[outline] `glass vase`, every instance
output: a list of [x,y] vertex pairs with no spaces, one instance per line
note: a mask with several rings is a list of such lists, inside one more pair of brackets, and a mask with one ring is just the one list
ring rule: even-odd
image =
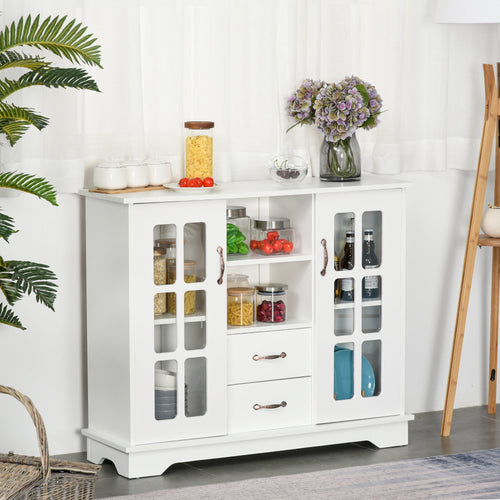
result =
[[355,133],[353,136],[337,142],[330,142],[325,139],[323,140],[320,151],[320,179],[324,181],[354,181],[360,179],[361,171],[361,161],[360,148]]

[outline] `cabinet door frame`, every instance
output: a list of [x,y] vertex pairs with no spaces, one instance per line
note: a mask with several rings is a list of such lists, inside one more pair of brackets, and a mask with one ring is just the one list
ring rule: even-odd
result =
[[[130,207],[129,245],[131,249],[129,263],[130,289],[131,375],[131,427],[132,443],[143,443],[221,435],[227,434],[226,364],[224,360],[226,355],[226,294],[225,273],[222,282],[218,283],[221,273],[222,258],[226,259],[225,200],[210,200],[197,202],[138,204]],[[184,321],[177,319],[177,346],[174,352],[155,352],[154,337],[153,296],[160,291],[173,291],[182,297],[186,288],[205,291],[206,343],[205,348],[188,350],[184,344]],[[185,284],[183,279],[176,280],[175,284],[159,287],[153,284],[153,263],[152,256],[155,225],[175,224],[177,232],[177,275],[183,276],[183,264],[178,261],[184,250],[184,226],[190,223],[205,223],[205,280],[192,284]],[[154,366],[157,361],[177,360],[177,415],[174,419],[156,420],[154,414]],[[184,412],[184,391],[179,389],[184,380],[185,360],[199,357],[206,358],[206,412],[199,416],[186,416]],[[179,303],[177,310],[182,310],[183,301]],[[222,257],[218,250],[220,246],[222,250]]]
[[[404,333],[405,255],[405,211],[404,190],[400,189],[377,190],[330,194],[323,193],[316,196],[315,287],[315,328],[314,419],[316,423],[323,423],[402,414],[404,410]],[[334,266],[334,214],[354,212],[355,218],[355,266],[353,270],[335,271]],[[350,335],[334,335],[334,308],[335,280],[344,277],[353,277],[355,281],[354,332]],[[361,332],[361,320],[362,308],[361,293],[362,277],[373,274],[380,275],[382,281],[381,328],[379,332],[365,333]],[[381,244],[382,252],[380,268],[368,270],[362,269],[362,214],[368,211],[380,211],[382,215]],[[351,399],[334,400],[334,346],[340,343],[354,343],[353,365],[354,395]],[[378,339],[381,343],[381,393],[370,397],[362,397],[361,389],[362,342]],[[323,238],[326,242],[329,258],[325,276],[321,274],[324,266],[324,253]]]

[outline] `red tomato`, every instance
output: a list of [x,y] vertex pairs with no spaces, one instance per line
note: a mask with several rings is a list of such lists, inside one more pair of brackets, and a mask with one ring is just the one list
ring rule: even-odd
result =
[[255,240],[251,240],[250,242],[250,246],[251,250],[255,250],[257,247],[257,241]]
[[195,187],[201,187],[203,186],[203,182],[201,178],[197,177],[196,176],[193,180],[195,181],[196,185]]
[[203,186],[206,187],[210,187],[214,186],[214,179],[211,177],[207,177],[203,179]]
[[257,249],[262,249],[263,241],[265,240],[259,240],[261,241],[257,241]]
[[268,240],[264,240],[264,242],[262,246],[262,250],[263,250],[265,254],[272,254],[273,252],[273,248],[272,244]]
[[281,252],[283,249],[283,245],[280,240],[277,240],[277,239],[272,242],[273,250],[275,252]]
[[283,244],[289,241],[285,239],[280,239],[279,241]]
[[293,243],[290,241],[285,241],[287,242],[283,243],[283,250],[285,253],[289,253],[292,251],[293,247]]
[[179,186],[182,187],[187,187],[188,185],[188,180],[187,178],[183,178],[179,180]]
[[267,238],[272,241],[278,239],[279,237],[279,232],[277,231],[268,231],[267,234]]
[[197,182],[195,178],[189,178],[187,182],[187,187],[198,187],[198,186]]

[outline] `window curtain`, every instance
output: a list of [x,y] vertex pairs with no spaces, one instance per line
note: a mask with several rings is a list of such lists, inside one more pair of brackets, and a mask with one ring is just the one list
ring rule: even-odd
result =
[[111,159],[166,158],[172,163],[175,177],[182,176],[184,120],[214,120],[215,176],[220,181],[253,179],[267,176],[267,158],[280,151],[293,150],[306,156],[313,165],[313,176],[318,174],[319,151],[322,135],[312,126],[298,126],[286,133],[291,123],[286,112],[286,99],[306,77],[334,83],[353,74],[376,86],[385,103],[378,128],[357,133],[363,151],[363,171],[381,173],[475,169],[483,116],[482,64],[500,61],[498,25],[445,25],[433,23],[433,1],[413,0],[152,0],[0,0],[0,22],[5,25],[27,14],[66,15],[84,23],[102,46],[102,68],[89,68],[102,92],[31,88],[15,93],[10,101],[33,108],[50,119],[50,125],[41,132],[31,129],[13,149],[5,143],[0,146],[2,169],[32,172],[48,177],[61,192],[73,192],[92,185],[91,170],[99,162]]

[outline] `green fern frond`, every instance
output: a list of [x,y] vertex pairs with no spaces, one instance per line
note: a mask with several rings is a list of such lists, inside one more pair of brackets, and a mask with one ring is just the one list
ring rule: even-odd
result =
[[91,34],[85,34],[87,27],[73,20],[66,23],[67,16],[53,18],[49,16],[40,23],[40,14],[33,21],[29,14],[25,21],[22,16],[17,23],[13,22],[10,27],[6,26],[0,33],[0,52],[8,50],[14,47],[26,45],[40,49],[46,49],[59,56],[67,59],[73,63],[82,63],[101,67],[100,60],[100,46],[95,44],[96,40]]
[[3,324],[21,329],[22,330],[27,330],[22,324],[18,317],[14,313],[14,312],[5,305],[0,302],[0,324]]
[[23,292],[17,285],[17,280],[14,280],[13,275],[13,271],[8,268],[8,263],[4,262],[0,269],[0,289],[3,293],[9,305],[13,305],[19,300],[23,297]]
[[[0,238],[2,238],[8,242],[9,237],[19,231],[14,228],[14,219],[11,217],[1,212],[0,213]],[[0,266],[3,266],[3,261],[0,256]]]
[[47,201],[56,206],[57,206],[56,196],[56,192],[54,188],[46,179],[37,177],[31,174],[18,173],[14,172],[5,172],[0,174],[0,187],[13,189],[35,195]]
[[15,51],[6,51],[1,53],[0,54],[0,70],[11,68],[23,68],[31,70],[37,70],[49,66],[49,63],[45,62],[42,57],[36,56],[27,55],[23,53]]
[[29,295],[34,294],[37,302],[41,303],[52,310],[54,310],[53,306],[56,296],[57,285],[55,282],[57,279],[56,275],[51,271],[47,265],[26,261],[16,261],[5,261],[7,271],[12,273],[11,278],[17,289],[21,292]]

